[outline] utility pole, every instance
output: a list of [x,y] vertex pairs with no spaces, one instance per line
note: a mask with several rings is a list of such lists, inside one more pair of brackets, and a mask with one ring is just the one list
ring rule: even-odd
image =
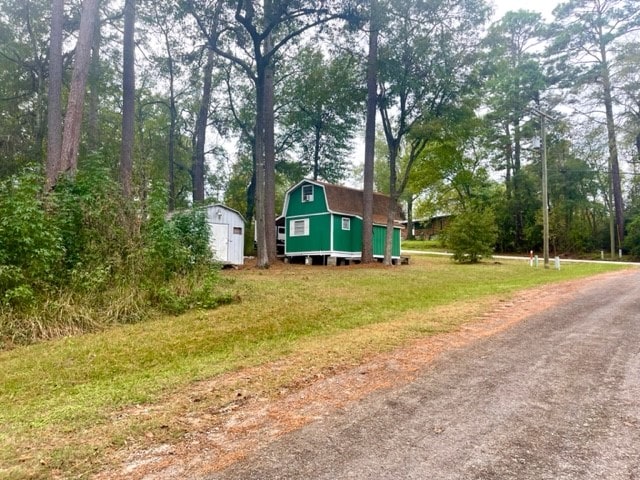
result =
[[547,158],[546,135],[546,120],[553,119],[547,113],[535,108],[531,108],[532,112],[537,115],[540,119],[542,145],[541,148],[542,170],[542,199],[543,221],[543,246],[544,268],[549,268],[549,219],[548,196]]

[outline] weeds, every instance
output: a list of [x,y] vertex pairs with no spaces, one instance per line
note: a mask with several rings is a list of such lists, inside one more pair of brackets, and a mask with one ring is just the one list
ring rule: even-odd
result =
[[46,195],[40,191],[44,181],[34,168],[0,183],[0,349],[58,337],[99,330],[114,324],[138,322],[158,312],[177,314],[192,308],[213,308],[234,299],[219,288],[219,268],[213,263],[208,238],[208,229],[203,213],[188,212],[167,217],[165,201],[166,193],[162,187],[156,187],[145,205],[125,200],[100,157],[92,157],[74,179],[61,179],[53,193]]

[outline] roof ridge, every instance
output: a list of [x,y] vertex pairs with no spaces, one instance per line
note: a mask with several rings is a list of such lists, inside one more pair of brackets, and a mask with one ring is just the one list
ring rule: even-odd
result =
[[[364,193],[364,190],[356,188],[343,185],[339,185],[321,181],[315,180],[307,179],[308,181],[316,183],[324,186],[328,186],[332,188],[338,188],[352,191],[357,192]],[[374,191],[373,194],[376,195],[388,198],[390,198],[390,195],[383,193]]]

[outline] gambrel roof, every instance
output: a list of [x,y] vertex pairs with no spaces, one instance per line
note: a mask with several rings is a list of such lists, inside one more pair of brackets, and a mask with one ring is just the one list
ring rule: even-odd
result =
[[[347,187],[311,180],[303,180],[289,190],[297,188],[300,184],[307,183],[317,185],[323,188],[325,192],[328,208],[331,212],[353,216],[362,217],[363,211],[363,191]],[[390,197],[386,195],[378,193],[374,193],[373,198],[373,222],[382,225],[386,225],[388,208]],[[404,212],[397,204],[395,217],[396,223],[404,220]]]

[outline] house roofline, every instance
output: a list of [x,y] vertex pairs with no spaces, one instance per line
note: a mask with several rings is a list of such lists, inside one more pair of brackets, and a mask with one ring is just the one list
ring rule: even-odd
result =
[[[284,217],[287,210],[290,193],[304,183],[309,183],[317,186],[323,189],[328,212],[334,214],[358,218],[362,220],[363,216],[349,212],[345,212],[334,210],[330,208],[325,187],[328,186],[331,188],[337,188],[363,193],[363,190],[345,186],[332,184],[310,179],[304,179],[291,186],[285,193],[285,200],[283,207],[282,214],[276,218]],[[391,196],[382,193],[374,192],[373,195],[389,200]],[[379,222],[374,222],[375,225],[383,226],[386,227],[386,225]],[[402,223],[402,221],[394,218],[394,224],[398,223]],[[403,228],[405,227],[394,225],[394,228]]]

